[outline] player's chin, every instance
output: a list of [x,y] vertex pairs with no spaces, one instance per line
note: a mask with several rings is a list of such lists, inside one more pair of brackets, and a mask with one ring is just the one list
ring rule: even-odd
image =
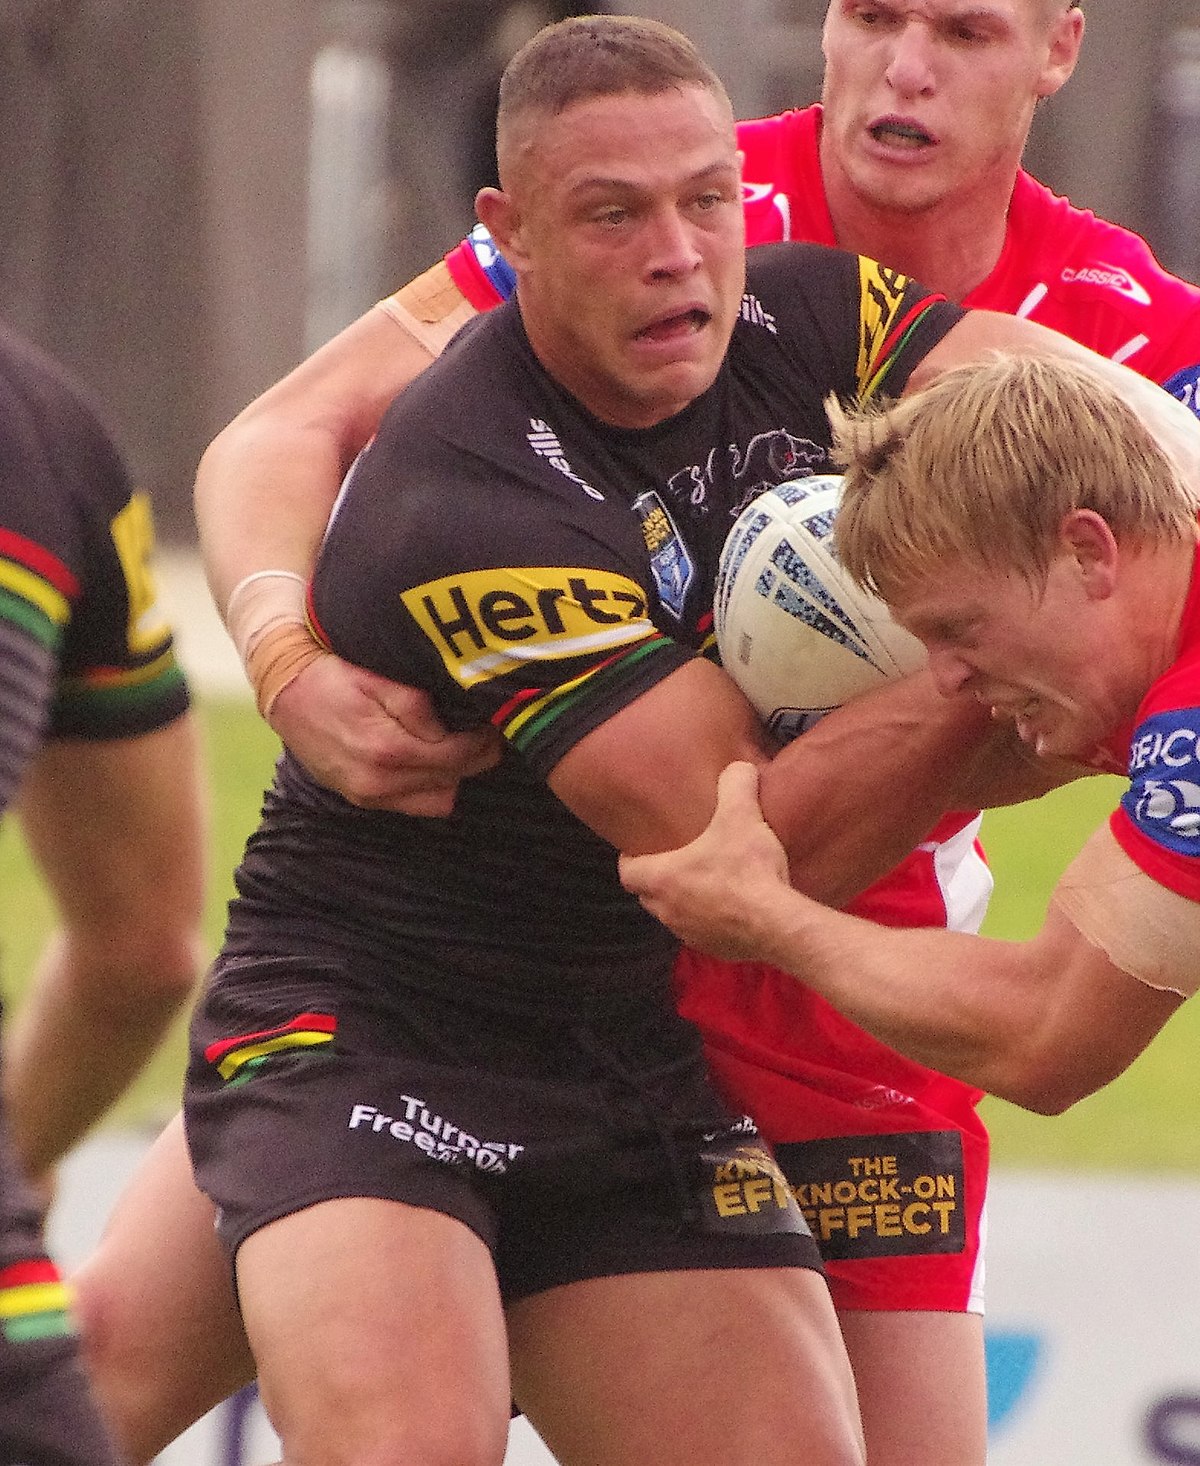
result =
[[674,359],[643,364],[643,369],[634,373],[636,392],[656,416],[664,418],[682,410],[711,387],[716,379],[720,368],[721,354],[695,352]]

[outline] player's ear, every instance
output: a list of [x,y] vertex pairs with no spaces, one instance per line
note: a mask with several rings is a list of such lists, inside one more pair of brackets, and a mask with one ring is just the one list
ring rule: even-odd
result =
[[1078,59],[1085,29],[1084,15],[1079,7],[1070,7],[1057,16],[1050,31],[1047,58],[1037,85],[1037,95],[1041,98],[1053,95],[1071,78]]
[[1060,526],[1060,540],[1065,551],[1073,559],[1089,597],[1098,600],[1111,595],[1117,579],[1120,557],[1118,543],[1108,522],[1096,511],[1081,508],[1069,511],[1064,517]]
[[509,193],[495,187],[484,187],[476,195],[475,206],[477,218],[485,225],[497,246],[508,262],[516,268],[524,260],[524,251],[522,247],[520,209]]

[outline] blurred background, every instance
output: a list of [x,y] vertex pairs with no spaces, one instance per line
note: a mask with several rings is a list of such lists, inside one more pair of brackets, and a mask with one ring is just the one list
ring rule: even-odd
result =
[[[142,483],[152,492],[164,539],[189,538],[191,473],[206,442],[249,399],[369,305],[456,243],[472,219],[472,194],[490,177],[495,86],[507,55],[538,26],[577,9],[630,9],[667,21],[692,35],[726,81],[740,117],[814,101],[820,78],[819,27],[826,0],[678,0],[574,6],[552,0],[285,0],[0,0],[0,188],[0,312],[71,366],[96,391]],[[1170,269],[1200,279],[1200,8],[1195,0],[1087,0],[1088,35],[1078,75],[1039,117],[1027,162],[1055,190],[1147,235]]]

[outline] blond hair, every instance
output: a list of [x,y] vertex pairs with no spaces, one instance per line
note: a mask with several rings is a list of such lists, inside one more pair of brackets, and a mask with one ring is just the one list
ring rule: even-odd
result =
[[948,560],[964,560],[988,569],[1017,572],[1035,585],[1044,585],[1064,514],[1083,507],[1102,515],[1118,539],[1140,544],[1195,537],[1199,496],[1185,484],[1170,454],[1112,384],[1085,365],[1065,360],[999,354],[987,360],[947,371],[925,389],[893,405],[850,411],[829,400],[835,460],[846,472],[835,532],[839,553],[850,576],[889,602],[897,599]]
[[636,16],[602,14],[572,17],[541,29],[512,57],[501,80],[497,118],[497,154],[502,176],[536,131],[537,123],[583,101],[630,92],[652,97],[672,89],[695,86],[708,91],[733,112],[721,80],[686,36],[663,23]]

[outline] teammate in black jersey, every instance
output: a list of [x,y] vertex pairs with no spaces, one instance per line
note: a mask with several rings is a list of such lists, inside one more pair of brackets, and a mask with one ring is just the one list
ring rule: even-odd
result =
[[30,1188],[24,1169],[43,1174],[140,1066],[189,991],[196,969],[202,867],[195,750],[184,683],[156,606],[148,561],[153,533],[148,502],[131,490],[123,464],[91,411],[53,365],[10,331],[0,333],[0,811],[19,801],[29,841],[59,906],[61,926],[5,1052],[5,1129],[0,1141],[0,1459],[49,1466],[104,1466],[116,1459],[83,1381],[63,1283],[41,1243],[43,1193]]

